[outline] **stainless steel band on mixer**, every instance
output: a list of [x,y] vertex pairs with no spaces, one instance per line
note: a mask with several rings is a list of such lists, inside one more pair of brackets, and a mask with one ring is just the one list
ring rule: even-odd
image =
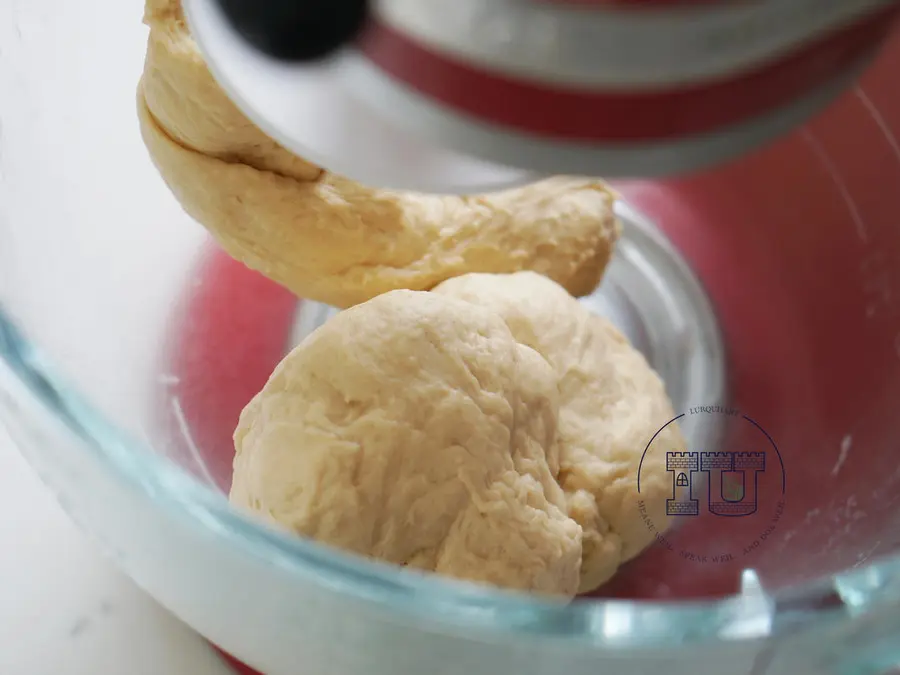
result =
[[777,58],[832,31],[870,18],[879,11],[897,4],[892,0],[801,0],[693,2],[674,3],[670,0],[603,2],[511,2],[507,0],[456,0],[446,3],[417,0],[379,0],[371,4],[372,19],[380,25],[419,43],[422,47],[495,74],[586,91],[606,89],[649,90],[697,84],[754,67]]
[[592,5],[588,8],[561,8],[553,4],[465,0],[443,3],[408,0],[380,0],[373,5],[371,25],[359,43],[364,55],[384,72],[436,104],[487,123],[541,137],[582,142],[626,142],[671,139],[722,129],[783,107],[835,77],[875,49],[898,6],[894,0],[770,0],[766,2],[687,6],[672,10],[641,5],[640,11]]

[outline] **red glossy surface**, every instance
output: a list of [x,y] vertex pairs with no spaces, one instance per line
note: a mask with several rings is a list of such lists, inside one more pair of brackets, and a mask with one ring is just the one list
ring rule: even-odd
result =
[[[857,564],[900,546],[900,471],[896,462],[900,425],[900,181],[900,99],[896,87],[900,39],[894,39],[883,59],[854,92],[791,138],[730,166],[705,175],[653,185],[639,184],[620,186],[626,197],[662,225],[699,275],[715,303],[729,352],[729,376],[734,405],[758,421],[774,438],[784,458],[787,479],[786,508],[776,534],[739,564],[756,567],[765,582],[783,585]],[[665,550],[655,549],[638,559],[604,591],[618,597],[652,597],[661,578],[673,597],[712,595],[736,589],[737,577],[732,566],[684,564]],[[685,548],[741,549],[761,525],[753,519],[697,518],[685,524],[675,539]],[[774,481],[761,485],[763,503],[776,500]],[[728,449],[744,450],[753,438],[732,436]]]
[[[773,436],[784,458],[787,479],[786,506],[777,530],[759,549],[728,564],[699,564],[661,547],[648,550],[602,590],[605,597],[670,599],[715,596],[735,590],[741,568],[755,566],[766,584],[780,586],[863,562],[900,547],[900,469],[896,460],[900,426],[900,167],[900,100],[895,76],[900,68],[900,38],[894,39],[878,64],[855,90],[800,132],[741,161],[707,174],[657,184],[633,183],[618,186],[627,199],[656,220],[691,263],[714,302],[728,348],[731,403],[758,421]],[[261,386],[285,349],[296,303],[288,293],[214,249],[198,269],[197,280],[175,318],[166,371],[179,377],[178,393],[189,431],[223,489],[230,481],[231,433],[241,409]],[[714,552],[739,551],[758,533],[760,521],[702,516],[685,523],[671,538],[678,548]],[[754,450],[760,439],[738,430],[727,441],[728,450]],[[176,444],[183,437],[166,398],[163,407]],[[777,500],[776,481],[763,481],[761,504]]]
[[164,352],[161,372],[173,375],[178,383],[166,391],[160,407],[164,419],[162,428],[169,430],[169,440],[179,458],[190,456],[189,443],[195,445],[216,485],[225,492],[231,485],[233,451],[232,435],[243,407],[263,386],[285,351],[297,301],[292,294],[234,260],[217,248],[210,248],[200,261],[181,304],[173,314],[170,340]]

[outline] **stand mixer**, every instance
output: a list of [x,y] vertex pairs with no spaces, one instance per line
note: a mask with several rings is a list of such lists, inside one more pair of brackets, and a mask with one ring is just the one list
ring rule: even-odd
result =
[[[877,337],[829,317],[828,304],[852,307],[854,291],[833,278],[825,282],[797,259],[831,260],[866,235],[845,226],[835,214],[833,161],[818,138],[817,127],[857,127],[860,104],[882,129],[884,122],[858,82],[891,35],[900,2],[876,0],[849,3],[772,0],[759,2],[505,2],[477,0],[303,3],[190,0],[184,4],[191,29],[219,83],[249,118],[288,149],[329,169],[370,185],[431,192],[468,193],[505,188],[559,172],[609,177],[625,198],[619,212],[626,231],[601,292],[585,301],[615,321],[661,373],[677,406],[731,402],[761,421],[776,453],[784,448],[780,480],[762,484],[760,500],[773,512],[786,498],[792,505],[765,546],[783,551],[800,536],[806,548],[821,548],[819,560],[785,560],[775,551],[743,560],[744,573],[729,565],[698,569],[686,558],[748,548],[760,525],[705,518],[680,528],[677,540],[682,566],[672,565],[673,550],[650,550],[601,590],[600,598],[692,599],[736,594],[751,605],[762,588],[780,588],[859,562],[835,545],[834,531],[804,532],[804,522],[818,515],[818,484],[855,469],[845,465],[849,449],[880,442],[881,433],[848,432],[852,411],[835,412],[838,392],[890,386],[892,402],[900,396],[895,365],[887,376],[864,344],[893,345],[894,314]],[[173,369],[199,396],[183,399],[187,421],[202,446],[226,447],[239,403],[263,382],[286,342],[295,343],[334,312],[310,301],[297,304],[275,287],[253,292],[254,312],[266,316],[272,352],[256,370],[228,381],[199,366],[194,356],[214,341],[225,352],[232,341],[247,339],[233,322],[233,292],[243,271],[224,258],[210,260],[203,273],[218,289],[199,294],[185,316],[207,315],[207,328],[184,339]],[[703,426],[688,434],[699,447],[759,446],[752,430]],[[875,518],[843,531],[843,544],[878,540],[886,521]],[[813,387],[824,362],[858,347],[858,362]],[[855,86],[857,110],[832,110],[830,121],[808,122]],[[803,459],[803,447],[836,447],[839,459],[819,467]],[[882,498],[853,492],[841,504],[872,516]],[[230,480],[230,456],[209,462],[217,482],[226,490]],[[797,212],[821,228],[818,242],[809,241],[809,229],[790,224]],[[881,257],[898,239],[880,230]],[[811,162],[824,166],[825,174],[803,179]],[[804,124],[809,124],[793,139],[769,146]],[[809,334],[819,335],[817,354],[810,355]],[[756,662],[752,672],[782,672]],[[894,39],[889,63],[897,63],[899,51]],[[841,162],[867,161],[862,152]],[[752,297],[736,290],[753,284]],[[228,391],[213,399],[198,394]]]
[[193,0],[184,4],[192,31],[220,83],[249,118],[291,150],[331,170],[372,185],[425,191],[468,192],[531,180],[544,173],[621,177],[659,177],[695,171],[741,155],[791,130],[823,108],[854,82],[888,35],[900,5],[893,1],[755,0],[751,2],[581,1],[455,0],[451,2],[408,0],[255,3],[250,0]]

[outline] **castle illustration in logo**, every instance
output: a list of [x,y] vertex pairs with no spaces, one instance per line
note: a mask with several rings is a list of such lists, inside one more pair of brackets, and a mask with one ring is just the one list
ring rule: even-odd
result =
[[714,515],[728,517],[738,517],[751,515],[757,511],[757,498],[758,476],[766,468],[766,453],[728,452],[668,452],[666,458],[668,472],[672,474],[672,499],[667,500],[667,516],[699,516],[699,500],[693,498],[692,489],[697,472],[706,474],[708,490],[708,510]]

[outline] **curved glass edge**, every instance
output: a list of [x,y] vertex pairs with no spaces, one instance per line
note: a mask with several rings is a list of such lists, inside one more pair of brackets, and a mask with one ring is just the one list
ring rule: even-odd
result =
[[[61,424],[81,439],[98,460],[107,464],[121,479],[159,505],[203,530],[223,537],[256,558],[338,593],[377,604],[398,618],[440,626],[443,631],[482,641],[518,637],[609,649],[661,648],[784,637],[822,623],[852,620],[888,608],[900,608],[900,555],[772,594],[764,590],[751,570],[745,571],[741,594],[715,601],[674,603],[590,599],[566,604],[396,569],[388,565],[359,559],[265,527],[231,509],[226,499],[144,445],[126,437],[94,410],[56,374],[50,362],[21,335],[0,306],[0,394],[29,399],[37,414]],[[0,423],[6,412],[0,395]]]

